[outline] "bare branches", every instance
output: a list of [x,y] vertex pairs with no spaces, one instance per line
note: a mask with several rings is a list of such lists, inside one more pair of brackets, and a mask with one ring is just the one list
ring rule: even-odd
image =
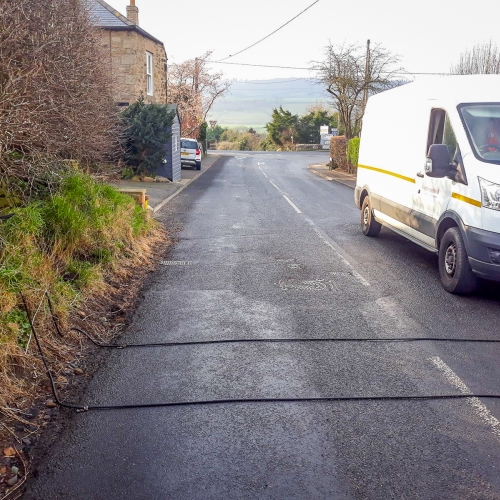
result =
[[357,44],[334,46],[330,45],[325,48],[325,60],[316,64],[315,68],[317,72],[319,81],[326,85],[326,90],[333,98],[340,117],[342,127],[348,139],[359,133],[364,110],[363,101],[363,95],[366,90],[371,95],[396,86],[396,74],[402,70],[393,67],[399,62],[399,58],[388,51],[378,44],[369,49],[369,53],[362,52],[362,48]]
[[201,57],[178,64],[172,64],[169,69],[168,78],[168,103],[177,103],[182,124],[182,136],[197,137],[199,133],[199,128],[204,121],[215,100],[226,94],[231,84],[223,78],[223,72],[212,73],[208,67],[208,62],[211,52],[207,52]]
[[456,65],[452,65],[450,71],[453,74],[461,75],[474,74],[500,74],[500,53],[497,46],[490,40],[488,43],[482,44],[476,44],[470,51],[468,50],[460,55],[459,61]]
[[117,115],[113,102],[113,85],[106,56],[101,49],[83,2],[79,0],[46,0],[42,3],[36,0],[0,0],[0,175],[25,179],[40,179],[61,160],[73,158],[88,165],[109,156],[118,144]]

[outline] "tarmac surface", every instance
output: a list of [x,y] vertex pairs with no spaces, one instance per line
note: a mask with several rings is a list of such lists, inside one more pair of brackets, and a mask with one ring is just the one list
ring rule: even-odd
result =
[[[314,176],[306,166],[328,160],[319,153],[254,153],[230,152],[162,209],[158,219],[177,234],[178,241],[144,289],[144,297],[125,336],[126,343],[225,339],[407,337],[500,338],[500,285],[489,284],[473,297],[450,296],[440,285],[435,256],[384,228],[378,238],[364,238],[359,227],[360,212],[354,205],[352,188]],[[46,462],[39,466],[24,498],[35,499],[449,499],[500,499],[500,400],[470,400],[248,403],[78,413]],[[305,343],[200,345],[114,351],[92,381],[83,399],[85,404],[120,404],[236,398],[416,395],[500,392],[499,344],[393,343]]]

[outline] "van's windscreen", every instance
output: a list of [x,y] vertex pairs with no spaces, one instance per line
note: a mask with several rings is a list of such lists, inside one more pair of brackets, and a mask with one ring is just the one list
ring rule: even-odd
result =
[[500,164],[500,103],[483,103],[479,104],[462,104],[458,108],[465,126],[470,143],[476,157],[481,160],[490,163]]

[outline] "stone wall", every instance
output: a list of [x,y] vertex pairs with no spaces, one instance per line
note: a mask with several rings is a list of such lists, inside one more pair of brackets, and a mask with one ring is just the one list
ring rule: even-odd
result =
[[[121,31],[101,30],[101,45],[109,52],[111,60],[111,70],[115,79],[116,91],[115,102],[120,103],[127,103],[131,104],[137,100],[142,91],[147,103],[157,103],[166,104],[166,70],[167,56],[163,45],[155,42],[137,32],[131,31]],[[153,56],[154,70],[153,96],[147,95],[146,76],[146,52],[151,52]]]

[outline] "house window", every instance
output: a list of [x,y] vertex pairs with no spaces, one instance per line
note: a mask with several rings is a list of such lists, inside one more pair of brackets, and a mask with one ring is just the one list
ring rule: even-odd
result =
[[173,151],[176,152],[179,150],[179,139],[177,135],[173,135]]
[[146,52],[146,68],[147,90],[147,94],[151,96],[153,95],[153,54],[149,52]]

